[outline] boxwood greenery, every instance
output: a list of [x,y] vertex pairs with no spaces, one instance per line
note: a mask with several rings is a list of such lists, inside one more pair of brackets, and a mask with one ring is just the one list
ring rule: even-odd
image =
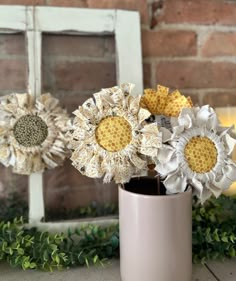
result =
[[[40,231],[35,228],[27,229],[23,227],[24,218],[16,219],[11,219],[14,214],[13,208],[19,213],[21,207],[14,205],[11,211],[8,208],[8,215],[10,212],[11,218],[7,221],[1,217],[5,212],[0,212],[0,217],[2,220],[0,223],[0,261],[6,261],[13,266],[19,266],[25,269],[56,270],[76,266],[95,264],[103,265],[108,259],[119,257],[119,232],[118,225],[112,225],[108,227],[103,227],[92,225],[83,226],[72,231],[68,229],[67,233],[58,233],[54,234]],[[209,260],[222,259],[236,256],[236,198],[222,196],[218,199],[210,199],[204,206],[198,205],[193,201],[193,261],[198,262],[205,263]]]
[[73,231],[69,229],[67,233],[58,233],[54,234],[40,231],[35,228],[27,229],[23,227],[23,221],[22,218],[16,219],[12,222],[0,222],[0,261],[6,261],[12,266],[19,266],[25,269],[39,269],[52,271],[55,269],[59,269],[82,265],[98,264],[103,265],[105,261],[111,258],[118,257],[119,238],[118,237],[118,224],[103,228],[98,226],[89,225],[73,230]]

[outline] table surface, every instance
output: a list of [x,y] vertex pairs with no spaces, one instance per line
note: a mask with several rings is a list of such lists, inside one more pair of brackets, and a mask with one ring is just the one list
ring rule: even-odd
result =
[[[15,268],[11,268],[8,264],[2,263],[0,265],[0,281],[67,281],[121,281],[119,271],[119,261],[115,260],[112,260],[110,265],[108,265],[104,268],[100,267],[92,267],[88,268],[84,267],[71,269],[58,272],[58,271],[51,273],[47,272],[33,271],[24,271],[20,269]],[[209,262],[206,266],[198,265],[193,265],[193,274],[192,281],[236,281],[236,257],[235,259],[227,260],[224,262]]]

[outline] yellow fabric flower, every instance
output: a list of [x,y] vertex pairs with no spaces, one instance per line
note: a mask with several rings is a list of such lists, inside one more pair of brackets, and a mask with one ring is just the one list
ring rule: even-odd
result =
[[154,115],[163,115],[171,117],[178,117],[180,113],[183,108],[189,108],[193,107],[193,105],[190,97],[185,98],[187,97],[184,96],[177,90],[171,93],[169,93],[169,88],[159,85],[157,85],[157,90],[151,89],[146,89],[144,90],[144,94],[141,100],[141,105],[142,107],[147,109]]

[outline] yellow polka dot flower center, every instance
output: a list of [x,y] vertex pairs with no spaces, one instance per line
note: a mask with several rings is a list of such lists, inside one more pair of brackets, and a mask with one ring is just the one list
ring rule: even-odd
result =
[[215,145],[214,142],[207,137],[201,137],[197,136],[197,137],[190,138],[192,139],[186,144],[184,152],[185,158],[191,170],[198,173],[206,173],[212,170],[216,164],[217,162],[217,150]]
[[107,117],[101,120],[96,130],[96,137],[98,144],[106,150],[111,152],[115,152],[119,151],[123,149],[131,142],[132,138],[132,131],[131,127],[129,123],[125,118],[117,116],[113,117]]

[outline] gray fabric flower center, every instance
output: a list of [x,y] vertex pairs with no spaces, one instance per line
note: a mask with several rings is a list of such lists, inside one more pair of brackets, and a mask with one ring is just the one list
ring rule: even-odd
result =
[[39,116],[33,115],[26,115],[19,118],[19,119],[15,124],[13,130],[14,136],[18,143],[26,147],[30,147],[39,145],[43,143],[47,137],[48,135],[48,127],[44,121]]

